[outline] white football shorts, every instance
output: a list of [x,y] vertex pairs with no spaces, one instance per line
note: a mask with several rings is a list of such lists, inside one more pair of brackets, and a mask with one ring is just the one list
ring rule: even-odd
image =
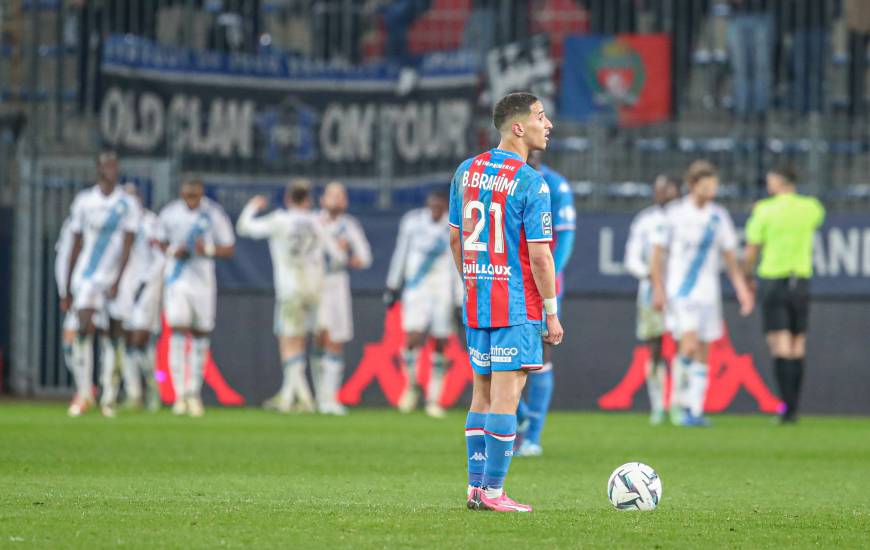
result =
[[719,339],[723,334],[723,322],[721,310],[721,304],[717,303],[690,301],[691,300],[674,299],[668,305],[668,326],[676,339],[680,339],[685,333],[692,332],[697,333],[699,340],[703,342],[712,342]]
[[130,313],[124,323],[124,329],[130,331],[147,331],[156,334],[160,329],[160,322],[159,318],[160,308],[160,296],[163,282],[159,279],[142,284],[132,290],[131,300],[132,306]]
[[348,272],[337,272],[326,275],[317,316],[317,331],[327,331],[330,341],[343,344],[350,342],[353,338],[354,332],[352,310],[352,300]]
[[405,289],[402,294],[402,324],[404,332],[428,332],[430,336],[441,339],[450,336],[453,331],[453,305],[452,290],[447,284],[444,288],[434,289],[427,286],[422,286],[411,289]]
[[206,286],[196,289],[182,283],[177,282],[165,286],[163,294],[163,305],[167,323],[172,327],[181,327],[203,332],[210,332],[214,329],[216,310],[216,288]]
[[276,299],[273,330],[276,336],[297,337],[313,333],[317,323],[317,315],[320,295],[298,294],[291,297]]

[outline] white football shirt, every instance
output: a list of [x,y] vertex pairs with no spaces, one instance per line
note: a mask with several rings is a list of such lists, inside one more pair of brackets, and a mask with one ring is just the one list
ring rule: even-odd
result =
[[207,197],[203,197],[199,206],[191,211],[182,199],[176,199],[163,208],[159,215],[161,232],[169,246],[164,274],[164,285],[182,285],[197,290],[216,290],[215,264],[213,258],[192,255],[184,259],[175,258],[172,252],[176,247],[185,246],[192,252],[197,240],[201,238],[206,245],[223,246],[235,245],[235,237],[230,220],[221,206]]
[[372,255],[370,245],[360,224],[357,219],[350,215],[343,213],[332,219],[325,210],[319,213],[322,224],[329,235],[336,241],[343,240],[350,246],[347,257],[337,259],[327,255],[326,260],[326,270],[328,274],[347,271],[350,256],[360,259],[362,269],[368,268],[372,262]]
[[107,288],[116,282],[119,273],[125,233],[135,234],[139,225],[140,211],[138,203],[117,185],[110,195],[104,195],[99,186],[95,185],[77,193],[71,208],[70,229],[73,234],[82,234],[83,243],[81,251],[77,259],[73,281],[73,289],[81,281],[86,280],[100,286]]
[[317,295],[322,288],[326,270],[325,266],[327,254],[335,262],[346,262],[346,254],[340,250],[323,226],[320,216],[311,211],[298,209],[277,210],[260,217],[255,217],[256,211],[248,205],[242,212],[237,223],[237,229],[240,236],[258,239],[268,238],[273,268],[273,276],[276,295],[278,299],[287,299],[298,294]]
[[71,221],[68,216],[63,223],[57,240],[55,244],[55,277],[59,296],[64,297],[67,292],[66,286],[69,269],[69,264],[73,243],[73,233],[71,229]]
[[634,218],[631,223],[625,250],[624,263],[628,272],[639,280],[637,300],[638,304],[651,304],[652,298],[650,275],[654,234],[666,223],[664,215],[664,208],[657,205],[652,205],[640,211]]
[[668,253],[666,288],[669,300],[686,300],[707,304],[721,303],[720,273],[721,269],[721,255],[723,251],[734,251],[737,246],[737,236],[731,217],[725,209],[717,204],[710,202],[699,208],[688,195],[666,206],[664,215],[665,223],[654,234],[653,244],[665,247]]
[[158,216],[149,210],[143,209],[138,230],[136,235],[128,264],[124,274],[125,283],[130,283],[132,287],[155,282],[163,273],[165,257],[159,243],[167,240],[161,229],[161,225]]
[[449,226],[447,213],[439,220],[432,220],[431,211],[427,208],[419,208],[406,213],[401,220],[396,247],[391,260],[387,282],[387,287],[395,289],[402,287],[408,291],[421,287],[450,290],[455,282],[456,269],[449,246]]

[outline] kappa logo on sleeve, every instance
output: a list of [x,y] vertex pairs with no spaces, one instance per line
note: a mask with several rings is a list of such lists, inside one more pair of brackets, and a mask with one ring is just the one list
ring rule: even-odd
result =
[[541,212],[541,218],[542,232],[544,236],[552,236],[552,212]]

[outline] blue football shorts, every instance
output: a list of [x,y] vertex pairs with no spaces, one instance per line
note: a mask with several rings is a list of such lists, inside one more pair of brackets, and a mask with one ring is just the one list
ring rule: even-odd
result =
[[495,371],[509,371],[522,370],[531,371],[540,370],[543,366],[542,321],[531,321],[523,324],[505,327],[489,328],[466,328],[466,339],[472,367],[477,374],[487,375]]

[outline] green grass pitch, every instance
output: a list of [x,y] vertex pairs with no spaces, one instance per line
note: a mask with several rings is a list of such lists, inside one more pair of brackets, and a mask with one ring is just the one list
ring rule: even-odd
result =
[[[870,548],[870,419],[807,418],[795,427],[776,427],[766,417],[716,417],[713,429],[650,428],[644,415],[552,413],[545,434],[545,457],[514,459],[507,485],[510,495],[537,508],[532,514],[498,514],[465,510],[464,412],[455,411],[443,422],[384,410],[355,410],[349,417],[283,416],[252,409],[230,410],[209,409],[204,419],[176,418],[165,411],[155,415],[126,413],[111,421],[94,414],[70,420],[61,405],[5,403],[0,406],[0,547],[125,547],[388,548]],[[653,512],[617,512],[606,499],[605,483],[614,467],[634,459],[654,466],[664,482],[661,506]]]

